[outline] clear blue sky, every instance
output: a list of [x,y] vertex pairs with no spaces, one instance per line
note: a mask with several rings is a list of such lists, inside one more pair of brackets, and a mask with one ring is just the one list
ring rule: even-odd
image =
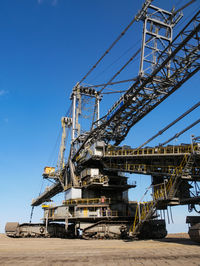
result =
[[[38,195],[41,188],[42,180],[41,176],[44,166],[57,157],[56,151],[51,155],[58,135],[60,131],[60,119],[66,112],[70,104],[69,98],[72,87],[76,84],[127,25],[142,5],[142,0],[46,0],[1,0],[0,5],[1,14],[0,19],[0,32],[1,36],[0,47],[0,162],[1,183],[0,204],[1,211],[0,218],[0,232],[4,232],[4,226],[7,221],[14,221],[25,222],[29,220],[31,199]],[[134,147],[139,145],[194,104],[199,100],[199,74],[197,74],[182,87],[132,129],[124,143]],[[112,75],[140,45],[142,30],[142,22],[137,22],[134,26],[98,69],[87,79],[87,83],[107,82]],[[170,137],[188,124],[199,118],[199,109],[182,121],[178,125],[150,145],[154,145]],[[170,232],[179,232],[188,229],[184,226],[187,206],[183,208],[175,208],[175,225],[168,227]],[[139,189],[130,193],[131,200],[140,199],[150,181],[149,177],[137,176],[133,175],[132,179],[137,181]],[[155,1],[154,5],[170,10],[173,4],[179,7],[186,3],[186,0]],[[185,16],[179,30],[199,7],[199,0],[184,12]],[[138,74],[139,64],[138,60],[125,72],[123,77],[134,77]],[[191,133],[199,135],[199,125],[173,143],[189,142]],[[101,107],[102,113],[106,112],[115,98],[104,99]],[[34,216],[34,221],[38,221],[42,214],[38,206]],[[128,52],[119,60],[111,66],[106,68],[129,48]]]

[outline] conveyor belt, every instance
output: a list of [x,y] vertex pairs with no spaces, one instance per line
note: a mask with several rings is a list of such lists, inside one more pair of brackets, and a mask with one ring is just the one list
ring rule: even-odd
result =
[[44,202],[47,201],[60,192],[64,191],[63,190],[63,188],[61,184],[62,183],[58,183],[54,184],[48,188],[40,195],[35,199],[33,199],[31,206],[38,206]]

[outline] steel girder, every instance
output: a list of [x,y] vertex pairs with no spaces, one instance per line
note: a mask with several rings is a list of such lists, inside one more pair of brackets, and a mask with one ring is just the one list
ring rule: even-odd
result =
[[47,189],[40,195],[35,199],[33,199],[31,206],[38,206],[43,203],[43,202],[48,201],[54,196],[63,191],[63,188],[60,182],[58,181]]

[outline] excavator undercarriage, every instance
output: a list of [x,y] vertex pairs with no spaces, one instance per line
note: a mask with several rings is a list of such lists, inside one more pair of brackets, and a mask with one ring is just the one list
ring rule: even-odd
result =
[[[65,228],[65,224],[57,223],[50,223],[46,226],[44,223],[38,224],[34,224],[26,223],[22,224],[11,222],[6,224],[5,231],[7,236],[15,238],[27,238],[25,237],[34,238],[40,238],[38,237],[47,238],[53,237],[62,238],[82,238],[87,240],[92,239],[155,239],[160,239],[164,238],[167,234],[165,220],[155,220],[146,221],[138,234],[133,236],[129,233],[131,225],[131,221],[115,220],[102,220],[95,223],[88,224],[86,225],[79,222],[77,227],[76,225],[72,224],[69,225],[67,231]],[[84,229],[80,229],[79,226],[83,226]]]

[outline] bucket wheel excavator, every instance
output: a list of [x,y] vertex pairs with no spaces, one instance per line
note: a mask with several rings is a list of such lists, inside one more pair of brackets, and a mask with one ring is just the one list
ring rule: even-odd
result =
[[[57,168],[49,166],[44,168],[43,178],[54,182],[45,191],[32,201],[32,209],[42,204],[44,211],[43,222],[38,224],[28,223],[7,223],[5,230],[7,235],[13,237],[81,237],[85,239],[120,238],[133,237],[145,239],[158,238],[164,238],[167,234],[164,215],[170,207],[181,205],[187,205],[198,212],[198,207],[200,203],[200,191],[199,187],[200,175],[200,143],[198,137],[193,137],[191,144],[184,144],[173,146],[164,144],[154,147],[146,146],[147,142],[136,149],[126,145],[120,146],[121,142],[125,140],[129,130],[198,72],[200,68],[200,10],[196,13],[177,35],[173,38],[173,31],[176,26],[183,16],[182,11],[187,5],[178,10],[167,11],[152,4],[152,0],[146,0],[142,8],[124,31],[84,77],[73,87],[71,95],[71,112],[62,119],[62,138]],[[143,20],[143,31],[142,46],[114,76],[105,84],[87,86],[82,83],[134,23],[139,20]],[[147,201],[128,201],[128,190],[135,187],[137,183],[129,182],[127,175],[132,173],[151,176],[152,183],[148,191],[152,197]],[[128,84],[129,86],[104,116],[100,118],[100,104],[103,94],[107,86]],[[141,55],[139,73],[137,77],[127,80],[113,81],[140,52]],[[190,225],[189,233],[191,238],[196,241],[200,241],[200,217],[187,216],[187,221]],[[60,206],[55,206],[50,203],[52,197],[62,192],[66,197]],[[179,120],[180,117],[156,135],[161,134]],[[66,144],[68,131],[71,136],[70,146]],[[84,120],[87,115],[92,119],[88,121]],[[66,153],[68,151],[68,157],[65,161]],[[193,109],[199,107],[199,102]]]

